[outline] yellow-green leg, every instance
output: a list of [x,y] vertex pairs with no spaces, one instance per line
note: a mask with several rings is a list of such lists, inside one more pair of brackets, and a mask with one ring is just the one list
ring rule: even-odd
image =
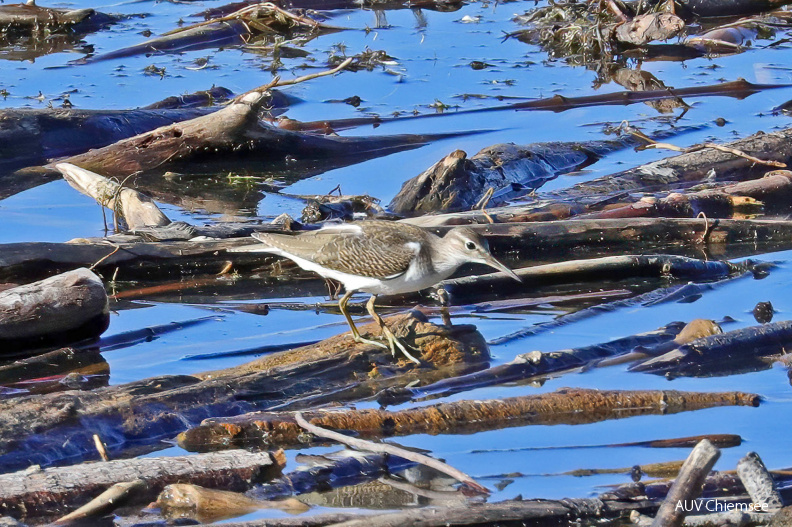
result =
[[396,337],[385,324],[381,317],[376,313],[375,308],[376,295],[372,295],[372,296],[366,305],[367,310],[377,323],[389,344],[389,348],[394,356],[396,355],[396,347],[402,352],[404,356],[413,362],[420,365],[420,361],[407,351],[407,347],[401,342]]
[[351,330],[353,339],[357,343],[364,343],[380,347],[384,349],[388,349],[388,346],[380,342],[364,338],[360,334],[347,310],[347,304],[353,293],[354,292],[348,291],[339,299],[339,307],[341,312],[345,317],[348,324]]

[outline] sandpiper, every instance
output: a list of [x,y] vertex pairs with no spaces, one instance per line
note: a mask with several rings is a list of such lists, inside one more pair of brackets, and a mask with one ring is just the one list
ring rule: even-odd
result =
[[[465,263],[482,263],[502,271],[520,282],[519,277],[491,255],[487,241],[469,227],[454,227],[442,238],[417,226],[389,221],[368,220],[356,222],[329,225],[317,230],[297,234],[255,233],[251,236],[265,245],[239,247],[240,251],[267,252],[289,258],[302,268],[341,282],[346,291],[339,301],[339,307],[349,325],[355,342],[363,342],[388,349],[394,354],[397,348],[413,362],[420,363],[395,336],[375,311],[374,305],[378,294],[399,294],[417,291],[430,287],[447,278]],[[377,323],[388,344],[363,338],[360,334],[347,310],[347,303],[355,292],[366,292],[372,295],[365,308]]]

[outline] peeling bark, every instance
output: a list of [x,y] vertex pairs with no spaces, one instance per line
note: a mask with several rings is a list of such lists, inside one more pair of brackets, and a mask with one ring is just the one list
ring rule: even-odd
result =
[[[759,395],[736,392],[712,393],[667,391],[604,391],[580,389],[563,389],[552,393],[495,400],[477,401],[459,401],[397,411],[375,410],[320,410],[303,412],[306,420],[315,425],[332,429],[354,431],[362,438],[377,438],[421,433],[432,434],[465,433],[508,427],[542,424],[583,424],[640,415],[672,413],[725,405],[758,406]],[[292,412],[260,412],[237,417],[206,419],[201,426],[179,435],[179,444],[188,450],[198,448],[262,445],[295,446],[303,442],[303,433]]]

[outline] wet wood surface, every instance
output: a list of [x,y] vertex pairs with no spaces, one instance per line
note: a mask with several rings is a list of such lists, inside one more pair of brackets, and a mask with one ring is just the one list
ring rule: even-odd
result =
[[145,491],[137,496],[135,501],[140,503],[152,500],[167,484],[189,481],[203,486],[240,491],[247,490],[256,482],[278,475],[285,460],[268,452],[227,451],[220,453],[210,453],[194,456],[148,458],[92,463],[72,466],[30,470],[17,473],[0,474],[0,512],[14,517],[55,514],[81,506],[85,497],[98,494],[113,484],[140,479],[146,482]]
[[[482,401],[461,401],[396,411],[374,410],[305,411],[305,418],[312,424],[333,429],[354,431],[362,437],[374,438],[422,433],[435,434],[466,433],[497,428],[543,424],[582,424],[637,415],[680,412],[722,405],[755,406],[759,404],[759,395],[738,392],[706,393],[667,391],[605,391],[578,389],[563,389],[552,393]],[[181,447],[190,449],[229,445],[252,446],[258,444],[259,438],[266,438],[267,444],[278,446],[297,446],[303,433],[291,413],[262,412],[226,419],[211,418],[198,427],[182,434],[179,439]]]
[[39,348],[54,345],[62,345],[88,338],[97,337],[109,326],[109,308],[108,299],[101,279],[88,269],[81,268],[40,281],[0,292],[0,344],[5,352]]
[[[417,371],[411,363],[396,363],[390,353],[376,346],[365,344],[356,345],[348,334],[337,335],[319,344],[272,354],[236,367],[192,376],[166,375],[88,392],[71,391],[0,402],[0,467],[6,470],[24,468],[31,464],[49,465],[68,459],[82,459],[95,457],[92,433],[114,440],[109,444],[111,455],[117,457],[132,449],[155,450],[162,447],[160,439],[173,437],[191,424],[198,425],[202,419],[216,415],[233,415],[284,404],[320,392],[334,393],[337,400],[342,400],[341,389],[349,390],[345,397],[360,398],[370,396],[395,383],[409,383],[417,377],[435,380],[455,374],[458,368],[486,364],[489,352],[483,339],[473,326],[456,326],[446,329],[427,322],[422,316],[401,315],[387,320],[394,333],[422,351],[419,357],[426,365]],[[376,333],[377,327],[373,324],[362,327],[360,331]],[[388,372],[387,377],[378,373],[380,368]]]

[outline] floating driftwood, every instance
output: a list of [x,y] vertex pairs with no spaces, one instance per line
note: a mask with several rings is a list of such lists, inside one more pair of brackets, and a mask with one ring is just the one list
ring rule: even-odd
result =
[[[719,279],[748,270],[752,264],[735,264],[719,261],[706,261],[671,255],[626,255],[580,260],[574,260],[517,269],[515,273],[523,280],[519,287],[532,287],[583,281],[612,280],[641,277],[663,277],[703,281]],[[438,285],[446,290],[456,303],[468,302],[476,296],[502,290],[506,286],[515,287],[504,280],[507,274],[498,272],[484,275],[445,280]],[[483,232],[492,231],[486,226],[475,226]],[[491,238],[493,247],[498,245],[497,239]],[[491,230],[500,230],[497,226]]]
[[[162,126],[204,115],[215,110],[210,108],[112,110],[53,109],[0,109],[0,169],[7,170],[44,163],[50,159],[82,153],[92,148],[99,148]],[[0,187],[0,197],[8,196],[4,182]]]
[[321,131],[340,130],[353,127],[371,125],[377,126],[394,121],[421,119],[438,118],[484,112],[516,110],[561,112],[572,109],[593,106],[626,105],[637,103],[672,99],[678,101],[683,97],[729,96],[741,99],[762,91],[783,87],[789,85],[768,85],[754,84],[740,79],[713,85],[688,87],[672,89],[666,88],[637,92],[629,91],[578,97],[568,97],[557,95],[551,97],[492,107],[441,113],[434,112],[425,114],[394,117],[361,117],[298,123],[292,122],[293,129],[304,131]]
[[220,453],[210,453],[193,456],[129,459],[25,471],[0,475],[0,513],[19,517],[63,514],[78,507],[100,492],[117,483],[142,479],[146,484],[139,494],[134,497],[136,502],[145,503],[154,499],[165,486],[174,483],[187,481],[206,487],[240,491],[245,491],[253,485],[278,475],[286,460],[281,455],[264,452],[229,451]]
[[276,35],[294,37],[301,34],[307,37],[338,30],[315,21],[307,16],[299,16],[266,1],[237,10],[225,16],[174,30],[136,45],[94,56],[77,62],[91,62],[121,58],[144,54],[174,53],[200,49],[246,44],[262,38]]
[[[360,437],[373,438],[422,433],[436,434],[467,433],[498,428],[542,424],[583,424],[640,415],[678,412],[724,405],[758,406],[759,395],[736,392],[713,393],[666,391],[604,391],[580,389],[563,389],[552,393],[482,401],[459,401],[397,411],[375,410],[323,410],[303,412],[307,421],[315,425],[334,429],[355,431]],[[181,434],[178,444],[189,450],[211,447],[224,448],[240,445],[250,446],[255,445],[295,446],[303,443],[303,433],[292,412],[258,412],[237,417],[208,419],[199,426]]]
[[645,372],[667,375],[680,375],[705,376],[716,375],[724,371],[733,372],[732,368],[760,357],[785,353],[792,341],[792,321],[781,321],[736,330],[695,340],[674,350],[631,367],[630,371]]
[[487,203],[496,207],[511,198],[527,193],[563,173],[577,170],[593,163],[607,153],[627,146],[629,139],[624,142],[610,141],[594,141],[582,143],[539,143],[527,145],[499,144],[484,148],[468,160],[466,151],[457,150],[449,154],[419,175],[405,182],[399,192],[388,205],[388,209],[397,214],[409,216],[432,212],[452,212],[470,209],[487,199],[484,194],[490,189],[495,191]]
[[[46,276],[80,267],[92,266],[96,271],[110,277],[119,268],[118,279],[130,279],[145,277],[160,278],[200,273],[216,275],[224,269],[230,259],[227,249],[250,244],[250,238],[234,238],[217,241],[150,243],[128,243],[99,239],[92,241],[75,240],[68,243],[57,243],[41,242],[6,244],[0,246],[0,279],[12,279],[16,280]],[[234,269],[247,270],[263,265],[267,261],[259,255],[253,256],[242,254],[233,256]],[[273,225],[265,228],[279,231],[281,226]]]
[[[236,98],[226,107],[211,114],[167,126],[79,155],[68,158],[63,161],[111,177],[125,177],[136,172],[146,172],[167,167],[179,167],[195,171],[207,163],[218,163],[226,168],[236,159],[258,159],[283,160],[287,155],[299,159],[319,159],[331,157],[346,157],[358,161],[421,146],[433,140],[448,136],[448,134],[387,136],[377,137],[325,137],[280,129],[258,120],[258,112],[269,99],[268,91],[274,85],[266,85]],[[351,62],[349,58],[338,67],[324,74],[334,73],[343,69]],[[296,79],[278,84],[300,82]]]
[[772,476],[769,472],[759,456],[754,452],[750,452],[739,461],[737,467],[737,472],[742,482],[751,498],[755,510],[759,510],[767,512],[776,511],[783,507],[783,499],[777,488]]
[[427,507],[375,515],[363,515],[351,513],[326,513],[303,518],[271,518],[241,522],[233,522],[222,524],[228,527],[318,527],[331,525],[341,527],[401,527],[407,525],[419,527],[445,527],[451,525],[504,525],[517,524],[525,526],[537,526],[564,524],[570,521],[590,518],[594,521],[620,517],[632,510],[654,510],[657,505],[647,500],[623,501],[584,498],[557,500],[512,500],[495,503],[467,503],[441,507]]
[[[670,250],[700,254],[700,247],[706,246],[714,258],[726,251],[734,255],[755,254],[767,249],[788,247],[792,238],[792,221],[768,220],[645,219],[570,220],[538,223],[516,223],[472,226],[487,239],[496,256],[509,253],[547,259],[577,259],[567,265],[537,269],[545,282],[555,276],[562,280],[620,276],[676,276],[682,278],[710,279],[727,274],[729,266],[722,262],[703,262],[666,256],[643,257],[627,256],[584,263],[577,258],[607,254],[617,250],[626,253]],[[253,253],[227,253],[228,249],[250,244],[250,238],[235,238],[188,242],[144,243],[133,237],[115,237],[106,239],[78,240],[67,243],[16,243],[0,245],[0,280],[34,279],[82,266],[92,266],[99,272],[111,277],[117,268],[119,279],[149,278],[159,280],[194,274],[218,274],[231,262],[238,274],[275,262],[277,258]],[[183,239],[201,235],[246,234],[258,231],[283,232],[284,226],[272,224],[252,224],[213,228],[191,226],[175,222],[162,230],[145,229],[140,232],[153,238]],[[469,284],[463,280],[454,283],[458,294]],[[425,217],[409,220],[419,224]],[[471,296],[477,286],[471,282]],[[527,279],[534,271],[525,271]]]
[[[419,378],[434,380],[454,374],[458,368],[485,364],[488,354],[483,338],[470,326],[438,327],[417,316],[401,315],[387,320],[395,334],[423,353],[419,356],[427,366],[418,372],[409,364],[397,364],[389,353],[374,345],[356,345],[348,334],[336,336],[319,344],[272,354],[236,367],[193,376],[162,376],[86,392],[68,392],[0,401],[0,470],[24,468],[32,464],[48,465],[69,458],[73,460],[95,456],[93,433],[105,439],[111,457],[116,457],[132,448],[145,451],[163,447],[159,439],[169,438],[210,416],[239,414],[287,403],[292,399],[320,393],[337,393],[355,386],[357,391],[346,394],[347,399],[370,396],[389,386],[411,382]],[[362,332],[374,332],[378,326],[373,324],[360,328]],[[344,394],[338,394],[334,400],[345,400]],[[389,372],[387,376],[379,373],[379,369]]]
[[240,493],[223,490],[209,489],[193,484],[178,483],[169,485],[164,489],[157,498],[157,504],[161,508],[163,516],[173,519],[182,518],[192,518],[204,523],[212,523],[222,520],[250,513],[262,509],[278,509],[293,514],[297,514],[307,511],[310,507],[294,498],[288,498],[276,501],[268,500],[257,500]]
[[382,405],[391,405],[429,396],[445,396],[482,387],[506,383],[561,371],[582,367],[609,357],[615,357],[626,354],[638,349],[645,353],[690,341],[689,337],[679,343],[682,333],[688,326],[683,327],[682,323],[672,323],[654,331],[634,335],[599,344],[572,349],[546,353],[536,351],[518,355],[513,361],[480,371],[440,381],[419,387],[403,387],[391,388],[378,395],[377,400]]
[[50,33],[70,31],[80,33],[85,33],[98,30],[116,21],[119,18],[97,12],[92,9],[57,9],[37,6],[33,0],[23,4],[10,4],[0,6],[0,29],[3,33],[16,32],[46,32]]
[[653,527],[681,527],[686,514],[686,507],[679,507],[680,503],[684,504],[689,503],[697,499],[701,493],[702,487],[705,479],[720,456],[720,450],[711,444],[708,440],[704,439],[693,449],[680,470],[664,501],[660,507],[652,524]]
[[109,326],[109,314],[108,299],[101,279],[87,269],[81,268],[37,282],[0,292],[0,344],[5,352],[28,350],[72,342],[100,335]]
[[52,351],[0,365],[0,384],[6,385],[30,379],[41,378],[61,375],[70,372],[91,372],[106,371],[109,375],[109,367],[97,348],[82,349],[68,348],[62,348]]
[[678,3],[692,15],[700,17],[717,17],[738,16],[767,11],[789,4],[789,0],[732,0],[725,3],[718,0],[682,0]]
[[[528,203],[486,210],[488,215],[497,222],[535,221],[545,219],[562,219],[571,215],[600,209],[618,199],[620,193],[635,191],[663,191],[697,182],[712,181],[736,181],[755,180],[768,173],[768,167],[750,159],[717,149],[706,149],[701,151],[678,155],[558,190],[539,194]],[[758,133],[746,138],[726,144],[729,149],[736,150],[767,160],[792,165],[792,128],[767,133]],[[480,211],[472,211],[424,217],[420,219],[423,225],[439,225],[490,222]],[[764,198],[769,200],[774,192],[779,192],[779,197],[774,203],[783,203],[786,186],[781,179],[773,182],[757,183],[760,188],[767,184],[766,190],[753,189],[749,186],[742,188],[743,195],[760,200]],[[709,177],[714,170],[714,178]]]
[[169,225],[171,221],[149,197],[131,188],[125,188],[117,183],[97,174],[68,163],[59,163],[54,167],[61,172],[68,183],[74,188],[84,194],[95,199],[101,205],[111,210],[114,215],[114,220],[119,229],[135,229],[149,227],[157,227]]
[[127,188],[98,174],[88,171],[67,163],[59,163],[54,167],[61,172],[68,183],[74,188],[86,195],[93,198],[101,205],[113,211],[116,230],[131,230],[148,227],[159,227],[168,225],[172,222],[158,207],[151,198],[131,188]]

